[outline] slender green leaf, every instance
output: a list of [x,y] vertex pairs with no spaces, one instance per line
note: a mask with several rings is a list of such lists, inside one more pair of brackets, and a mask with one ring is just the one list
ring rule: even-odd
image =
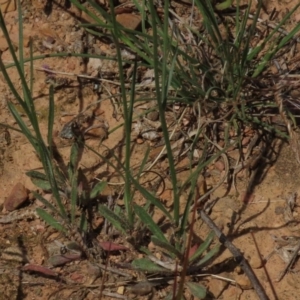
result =
[[38,171],[32,170],[30,171],[26,171],[28,172],[24,173],[32,179],[36,179],[41,180],[48,181],[47,178],[47,176],[43,173],[42,173]]
[[215,246],[212,250],[210,250],[199,262],[198,261],[196,265],[200,268],[204,266],[209,260],[217,254],[219,253],[220,249],[220,245]]
[[39,208],[36,209],[38,216],[51,226],[56,229],[62,232],[66,232],[66,229],[56,220],[48,213],[44,210]]
[[54,108],[54,89],[53,85],[50,85],[49,90],[49,108],[48,125],[48,133],[47,135],[48,145],[50,148],[52,154],[52,139],[53,133],[54,115],[55,115]]
[[182,255],[176,248],[172,246],[169,242],[167,243],[161,240],[154,236],[151,236],[151,241],[157,246],[166,250],[168,254],[172,257],[176,256],[177,258],[182,259]]
[[161,201],[154,196],[150,192],[140,185],[138,181],[136,181],[133,177],[132,180],[135,186],[141,193],[145,198],[146,200],[151,202],[154,206],[158,208],[171,220],[173,219],[169,212],[167,211],[165,207],[161,202]]
[[51,191],[52,188],[50,183],[47,178],[47,176],[39,172],[35,171],[30,171],[25,173],[27,174],[25,175],[29,176],[33,184],[45,191]]
[[81,159],[84,148],[84,139],[81,133],[77,132],[75,132],[76,129],[74,129],[74,131],[75,139],[72,145],[71,149],[69,165],[68,172],[69,176],[69,180],[73,181],[72,180],[73,177],[77,171],[78,166],[79,162]]
[[[25,175],[29,176],[33,183],[37,186],[46,191],[51,191],[52,189],[52,187],[48,179],[48,176],[43,173],[42,173],[38,171],[32,170],[25,173],[27,174]],[[63,182],[60,182],[61,185],[63,185]],[[55,171],[59,171],[58,169]]]
[[142,221],[144,225],[148,227],[148,228],[157,239],[159,239],[167,244],[168,244],[168,242],[158,225],[154,222],[152,218],[144,209],[144,208],[136,204],[134,204],[134,210],[135,212],[139,217]]
[[93,187],[91,192],[90,193],[90,198],[92,199],[97,197],[106,187],[107,186],[107,182],[106,181],[103,181],[99,182]]
[[133,260],[131,264],[133,268],[139,271],[153,273],[172,273],[172,272],[156,264],[149,259],[147,258],[140,258],[142,259],[137,259]]
[[78,188],[78,172],[76,171],[73,175],[72,181],[71,184],[71,223],[74,224],[76,215],[77,202]]
[[102,216],[108,220],[114,227],[125,234],[130,230],[130,227],[128,223],[123,219],[117,215],[112,211],[104,205],[99,205],[99,207],[98,209]]
[[45,205],[48,209],[49,209],[54,213],[58,215],[60,215],[59,211],[47,200],[39,194],[35,192],[33,193],[35,197],[35,198]]
[[[19,52],[19,56],[20,68],[22,72],[22,74],[26,74],[24,72],[24,59],[23,52],[24,48],[23,43],[24,38],[23,37],[23,18],[21,2],[20,0],[17,0],[18,17],[19,19],[18,25],[19,41],[19,48],[18,46]],[[23,88],[24,90],[24,87]]]
[[212,230],[208,235],[205,240],[199,247],[193,255],[189,258],[189,262],[191,263],[196,260],[206,251],[213,240],[214,236],[214,232]]

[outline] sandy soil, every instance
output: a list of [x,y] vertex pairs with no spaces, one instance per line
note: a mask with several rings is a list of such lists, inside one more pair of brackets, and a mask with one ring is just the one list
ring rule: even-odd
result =
[[[278,245],[273,237],[297,237],[299,229],[298,221],[300,211],[297,197],[295,207],[292,212],[292,219],[287,219],[285,215],[286,200],[294,193],[300,194],[300,168],[289,145],[275,140],[273,160],[269,163],[262,163],[250,187],[247,176],[241,172],[237,179],[238,196],[233,188],[226,196],[222,197],[227,188],[226,183],[212,195],[212,199],[220,198],[214,207],[211,217],[236,246],[240,249],[250,263],[270,299],[300,299],[298,289],[299,281],[297,273],[300,266],[296,260],[292,272],[288,272],[279,282],[276,281],[286,264],[281,257],[288,253],[286,248],[272,255],[263,268],[258,255],[266,258]],[[0,299],[69,299],[72,294],[72,299],[98,299],[99,293],[95,287],[80,290],[79,285],[88,283],[90,270],[87,261],[77,261],[61,267],[54,268],[55,272],[68,279],[68,285],[55,278],[42,276],[21,271],[20,267],[28,261],[40,265],[46,264],[48,256],[45,245],[56,239],[64,240],[38,218],[26,219],[0,225],[0,247],[2,255],[0,262]],[[107,128],[115,128],[122,123],[117,106],[104,88],[101,93],[95,93],[95,83],[86,84],[78,81],[75,76],[60,76],[69,80],[68,84],[55,91],[55,134],[54,139],[63,158],[67,162],[70,151],[70,142],[59,139],[58,134],[66,123],[90,104],[99,101],[91,108],[96,116],[95,123],[101,125],[92,132],[93,136],[85,143],[105,155],[108,148],[117,153],[122,161],[124,134],[122,128],[115,131],[100,145],[99,141],[105,138]],[[28,38],[32,37],[34,45],[34,55],[57,51],[71,46],[73,50],[82,45],[83,31],[75,27],[75,22],[70,13],[78,17],[78,11],[72,7],[66,12],[56,4],[48,17],[43,10],[45,5],[44,1],[25,1],[21,4],[24,11],[24,35],[25,57],[29,56]],[[0,205],[3,210],[1,216],[7,215],[3,205],[16,183],[21,183],[30,191],[38,190],[24,172],[34,169],[39,170],[41,165],[31,146],[22,134],[9,130],[10,141],[7,140],[7,132],[0,128],[0,179],[1,184]],[[71,74],[85,74],[92,75],[98,62],[92,60],[86,64],[80,58],[72,57],[63,58],[46,58],[34,62],[34,88],[33,93],[43,135],[47,133],[48,93],[49,85],[45,82],[47,74],[39,69],[45,66],[50,69]],[[203,284],[207,286],[213,299],[258,299],[248,280],[234,261],[228,250],[224,249],[215,262],[222,266],[218,275],[235,280],[240,286],[209,276],[203,279]],[[89,150],[85,151],[80,165],[88,178],[107,178],[114,183],[120,181],[111,167]],[[7,101],[16,102],[4,81],[4,77],[0,74],[0,122],[16,126],[7,107]],[[5,20],[14,44],[18,48],[18,35],[17,10],[5,13]],[[144,156],[147,143],[134,143],[133,148],[132,165],[138,165]],[[280,12],[292,7],[296,1],[270,1],[264,4],[269,13],[274,7]],[[8,64],[11,60],[4,38],[0,36],[0,48],[3,52],[2,59]],[[208,230],[199,220],[194,231],[203,239]],[[110,53],[109,45],[94,42],[95,51]],[[28,210],[40,205],[31,197],[21,210]],[[20,89],[20,83],[14,69],[8,69],[16,86]],[[116,188],[111,184],[104,195],[116,195]],[[170,194],[166,191],[162,197],[162,201],[172,201]],[[206,183],[211,187],[218,178],[213,175]],[[110,93],[118,94],[118,86],[109,86]],[[292,21],[291,27],[300,17],[296,14]],[[123,259],[118,256],[111,259],[117,261]],[[117,66],[111,65],[110,69],[115,71]],[[24,68],[29,75],[29,65]],[[112,299],[106,295],[102,299]]]

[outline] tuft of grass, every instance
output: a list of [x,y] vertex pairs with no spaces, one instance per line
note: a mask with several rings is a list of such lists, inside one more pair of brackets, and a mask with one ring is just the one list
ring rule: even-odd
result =
[[[152,273],[162,272],[171,275],[180,275],[180,282],[174,284],[170,299],[181,299],[187,287],[195,297],[206,298],[206,289],[194,279],[187,281],[187,276],[209,264],[219,252],[219,245],[212,246],[213,234],[208,234],[203,243],[190,255],[194,225],[197,218],[196,210],[208,198],[210,191],[199,194],[198,179],[208,165],[223,155],[232,144],[228,134],[232,129],[239,134],[233,143],[240,144],[244,126],[252,126],[255,130],[276,133],[286,137],[286,132],[280,132],[265,118],[264,111],[276,111],[278,103],[271,97],[263,96],[257,82],[265,82],[275,85],[266,75],[275,57],[291,42],[300,28],[300,23],[284,36],[281,29],[300,5],[296,5],[281,21],[255,44],[262,3],[260,0],[254,15],[250,14],[251,3],[243,10],[237,1],[233,17],[226,17],[226,11],[233,3],[229,0],[215,5],[209,0],[195,0],[194,4],[203,27],[200,31],[190,18],[190,22],[183,20],[173,11],[169,1],[165,0],[160,14],[154,1],[134,1],[136,12],[142,17],[140,30],[131,30],[117,23],[112,0],[108,11],[94,1],[88,0],[89,7],[76,0],[70,1],[94,20],[94,24],[81,24],[89,33],[99,37],[108,37],[115,46],[117,57],[102,57],[104,59],[115,59],[118,63],[124,124],[125,150],[124,161],[112,154],[118,164],[112,166],[124,179],[124,208],[111,209],[103,204],[98,206],[98,210],[124,238],[140,231],[144,235],[130,239],[136,249],[144,253],[146,257],[132,261],[132,269]],[[75,137],[72,145],[67,171],[55,164],[55,148],[52,140],[54,119],[54,87],[50,86],[49,95],[48,137],[42,136],[32,95],[33,85],[33,61],[45,56],[32,57],[25,59],[23,53],[23,36],[22,21],[19,22],[20,43],[18,59],[10,40],[3,17],[0,12],[0,25],[7,42],[15,64],[5,66],[0,58],[0,68],[11,91],[24,112],[25,117],[21,116],[13,103],[9,102],[8,106],[20,129],[34,148],[42,164],[43,172],[31,171],[26,173],[41,190],[52,191],[55,204],[51,203],[37,193],[36,198],[44,204],[47,209],[38,209],[39,216],[56,229],[70,235],[74,228],[81,234],[87,234],[87,217],[83,209],[78,220],[76,214],[80,206],[94,198],[105,188],[106,181],[99,182],[89,190],[79,191],[80,159],[85,146],[83,134],[71,128]],[[147,98],[137,98],[138,82],[138,72],[141,67],[153,70],[154,77],[153,84],[156,103],[168,164],[168,171],[173,192],[173,205],[171,209],[164,205],[156,195],[141,184],[141,178],[148,170],[149,150],[136,173],[131,166],[131,133],[133,129],[134,109],[138,101],[148,102]],[[189,173],[185,182],[180,182],[176,167],[177,159],[173,152],[170,130],[180,129],[190,144],[188,149]],[[158,260],[140,241],[148,235],[154,245],[161,249],[165,260]],[[125,62],[133,67],[129,83],[126,78],[122,49],[128,49],[136,58]],[[18,92],[7,72],[7,68],[13,66],[17,69],[22,85],[22,93]],[[153,215],[159,210],[164,216],[164,220],[172,229],[172,234],[167,236],[161,225],[154,221]],[[175,111],[175,105],[186,108],[171,128],[166,113]],[[187,129],[181,124],[188,108],[194,113]],[[187,190],[186,208],[180,213],[180,196]],[[24,64],[30,61],[30,79],[28,84],[25,77]],[[135,204],[135,198],[137,191],[145,198],[145,205]],[[224,138],[224,150],[216,146],[220,132]],[[82,247],[88,258],[92,259],[86,246],[82,240]],[[201,155],[194,158],[194,151],[198,148],[202,149]],[[23,20],[21,6],[18,0],[19,20]],[[101,57],[88,54],[78,54],[79,57]],[[95,149],[89,149],[105,160]],[[67,54],[61,53],[51,56],[63,56]],[[26,125],[25,119],[29,120],[30,126]],[[289,115],[294,114],[286,108]]]

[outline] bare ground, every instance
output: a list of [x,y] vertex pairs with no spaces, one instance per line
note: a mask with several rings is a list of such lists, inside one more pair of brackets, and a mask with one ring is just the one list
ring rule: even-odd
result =
[[[276,141],[270,146],[275,152],[270,162],[261,160],[254,175],[242,173],[237,176],[237,194],[233,187],[224,198],[227,187],[226,183],[212,195],[211,200],[220,197],[213,209],[211,216],[215,222],[248,259],[270,299],[299,299],[297,271],[300,267],[296,260],[292,272],[288,272],[279,282],[276,281],[286,264],[282,259],[288,251],[285,247],[270,257],[263,268],[259,258],[259,253],[265,259],[278,245],[273,237],[297,237],[299,228],[297,221],[299,217],[298,199],[292,213],[293,222],[285,216],[286,199],[292,194],[300,192],[300,177],[297,176],[300,169],[288,144]],[[0,263],[0,273],[1,299],[68,299],[72,294],[72,299],[98,299],[101,276],[95,283],[91,278],[91,267],[86,260],[78,261],[52,269],[59,275],[59,279],[25,272],[21,268],[27,261],[38,265],[47,265],[49,250],[46,246],[55,239],[65,241],[38,218],[26,218],[0,225],[0,246],[2,255]],[[117,107],[106,92],[98,94],[94,92],[94,84],[84,84],[69,76],[70,83],[55,92],[56,115],[55,126],[55,141],[63,158],[67,162],[70,149],[70,142],[58,138],[58,133],[71,117],[65,114],[77,114],[100,98],[104,99],[92,108],[97,117],[95,121],[113,129],[122,122]],[[34,39],[34,55],[51,50],[52,39],[56,40],[53,47],[80,44],[82,32],[73,30],[74,22],[70,14],[55,6],[47,18],[43,11],[45,3],[34,1],[30,3],[23,2],[25,20],[24,24],[25,44],[29,36]],[[7,215],[3,203],[17,183],[21,183],[30,191],[38,190],[24,172],[34,169],[38,169],[41,165],[31,146],[21,133],[9,131],[11,141],[7,142],[7,133],[3,131],[0,135],[0,166],[1,186],[0,203],[3,209],[2,216]],[[224,249],[215,262],[220,264],[218,275],[237,281],[238,285],[208,276],[203,278],[202,283],[207,286],[212,298],[223,299],[258,299],[248,280],[241,272],[228,250]],[[49,58],[34,62],[34,95],[42,132],[46,134],[48,103],[48,86],[45,82],[46,74],[37,69],[45,66],[56,71],[79,74],[85,73],[92,74],[94,70],[91,63],[83,64],[81,59],[73,57]],[[81,165],[88,178],[104,178],[114,183],[120,181],[113,169],[90,151],[85,149]],[[124,134],[121,128],[115,131],[100,146],[99,141],[105,138],[106,131],[102,126],[94,131],[92,137],[87,140],[87,144],[105,155],[107,148],[119,153],[121,159]],[[0,121],[16,127],[16,125],[7,108],[7,100],[15,102],[1,75]],[[17,11],[12,11],[5,14],[6,24],[17,46]],[[138,164],[143,158],[147,145],[142,142],[134,144],[132,166]],[[266,4],[268,12],[275,7],[278,11],[294,6],[293,2],[273,1]],[[209,230],[200,221],[196,223],[195,232],[203,239]],[[124,257],[120,255],[112,255],[108,259],[113,262],[130,261],[131,255],[124,253]],[[6,62],[12,61],[2,38],[0,48],[3,52],[2,57]],[[119,194],[118,185],[111,184],[103,196]],[[218,180],[218,173],[212,171],[213,175],[207,178],[207,183],[211,188]],[[20,210],[33,209],[39,205],[36,200],[32,199]],[[107,45],[96,43],[95,48],[101,53],[111,51]],[[167,203],[172,201],[168,188],[161,198]],[[9,71],[14,83],[20,86],[16,73]],[[110,93],[118,93],[118,87],[109,86]],[[98,241],[105,241],[105,236],[97,236]],[[25,47],[25,56],[29,57],[29,48]],[[101,224],[102,220],[100,215],[95,223]],[[79,12],[71,8],[75,15]],[[162,291],[160,299],[165,298]],[[159,298],[155,292],[154,300]],[[298,14],[293,21],[297,21]],[[185,176],[184,172],[178,176]],[[108,279],[115,283],[115,279]],[[123,200],[118,200],[121,205]]]

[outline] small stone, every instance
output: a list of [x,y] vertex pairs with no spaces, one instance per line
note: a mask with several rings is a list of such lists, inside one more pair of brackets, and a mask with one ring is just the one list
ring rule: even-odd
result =
[[125,13],[121,14],[118,14],[116,17],[116,21],[126,28],[133,30],[137,29],[141,22],[141,17],[138,15],[133,14],[129,13]]
[[221,172],[223,171],[225,167],[223,162],[221,161],[216,161],[214,165],[217,170]]
[[138,283],[130,287],[130,291],[134,294],[136,295],[143,296],[148,294],[151,293],[153,287],[151,283],[147,281],[141,281],[143,282],[138,282]]
[[247,276],[243,274],[244,275],[241,275],[237,277],[236,282],[238,285],[239,286],[244,290],[252,289],[252,285],[251,282]]
[[125,287],[123,286],[119,286],[117,290],[117,293],[121,295],[123,295],[125,291]]
[[159,118],[159,113],[156,111],[152,111],[147,114],[147,118],[151,120],[152,121],[157,121]]
[[141,138],[137,138],[136,141],[137,144],[143,144],[144,142],[145,141]]
[[251,255],[250,261],[250,265],[251,265],[253,269],[257,269],[261,268],[263,264],[262,265],[262,261],[257,253],[255,255],[254,253],[252,257]]
[[251,137],[247,136],[243,138],[242,141],[242,146],[244,146],[248,145],[250,141],[250,138]]
[[10,194],[4,203],[4,206],[7,211],[12,211],[18,208],[28,200],[28,192],[26,188],[21,183],[17,183],[13,188]]

